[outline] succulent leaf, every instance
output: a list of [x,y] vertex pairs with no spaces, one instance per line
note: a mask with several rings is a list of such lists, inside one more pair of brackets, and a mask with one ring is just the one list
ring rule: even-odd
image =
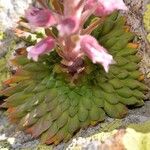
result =
[[44,55],[40,57],[38,62],[35,62],[27,60],[26,56],[20,55],[16,56],[12,61],[14,65],[19,66],[20,72],[13,75],[12,79],[5,81],[11,85],[2,91],[3,95],[9,96],[6,100],[5,105],[8,109],[8,115],[11,120],[17,122],[20,129],[24,130],[36,137],[40,136],[42,142],[49,144],[57,144],[60,142],[69,140],[78,129],[89,126],[104,120],[107,113],[110,117],[121,118],[127,114],[127,105],[139,106],[143,105],[144,91],[148,88],[138,80],[141,74],[138,70],[138,66],[137,64],[140,60],[136,55],[137,49],[131,44],[134,37],[132,33],[126,31],[124,27],[125,23],[125,19],[121,17],[115,12],[104,21],[92,34],[96,36],[99,41],[103,46],[108,48],[110,53],[112,54],[116,62],[116,64],[111,65],[109,73],[105,73],[101,66],[93,64],[87,59],[85,61],[85,71],[78,78],[78,82],[71,84],[69,75],[58,69],[57,65],[60,63],[60,58],[54,50],[50,55]]

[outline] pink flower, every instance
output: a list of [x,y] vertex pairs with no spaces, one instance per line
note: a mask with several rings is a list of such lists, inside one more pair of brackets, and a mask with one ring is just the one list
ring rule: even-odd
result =
[[28,59],[32,59],[31,58],[35,61],[37,61],[39,56],[40,55],[45,54],[52,51],[55,46],[55,41],[52,37],[48,37],[42,40],[34,46],[29,47],[27,48],[28,54]]
[[63,0],[64,8],[64,12],[63,14],[59,14],[55,12],[53,13],[48,9],[43,9],[32,7],[27,10],[25,15],[27,19],[31,25],[31,26],[36,27],[48,27],[53,25],[56,24],[58,28],[61,37],[62,36],[67,36],[72,34],[76,32],[79,28],[81,17],[85,2],[83,1],[85,0],[74,0],[70,2],[70,0]]
[[96,39],[93,37],[89,35],[84,35],[82,36],[81,37],[80,42],[81,50],[91,59],[93,63],[98,63],[102,64],[106,72],[108,72],[109,69],[109,65],[113,63],[113,57],[109,54],[107,53],[105,48],[99,45]]
[[95,6],[96,2],[97,3],[95,11],[95,15],[100,16],[104,16],[108,15],[114,11],[115,10],[126,10],[128,9],[123,1],[124,0],[87,0],[86,7],[84,8],[89,9],[90,9]]
[[85,2],[84,1],[86,0],[71,0],[73,1],[68,0],[64,0],[64,16],[68,17],[73,16],[78,17],[76,18],[80,18],[84,7]]
[[65,35],[67,36],[72,34],[79,30],[81,17],[84,6],[84,0],[71,0],[73,1],[67,0],[62,1],[64,2],[64,14],[62,18],[59,19],[61,20],[59,24],[58,23],[58,28],[60,35],[61,36],[65,36]]
[[58,36],[52,36],[55,38],[48,37],[38,43],[33,47],[28,48],[28,58],[37,61],[39,56],[46,53],[51,52],[55,46],[55,41],[56,41],[59,51],[56,52],[62,57],[61,63],[66,66],[78,66],[78,60],[82,61],[84,54],[91,59],[93,63],[98,63],[102,65],[107,73],[109,69],[109,65],[114,63],[113,58],[110,54],[108,54],[105,48],[100,45],[95,38],[87,34],[90,33],[96,28],[100,21],[100,18],[91,24],[84,30],[84,24],[87,20],[93,13],[98,16],[105,16],[111,14],[115,10],[127,10],[127,8],[123,1],[124,0],[60,0],[63,5],[63,11],[52,10],[46,9],[48,8],[42,9],[33,7],[29,9],[26,13],[26,17],[31,25],[37,27],[46,27],[46,28],[55,24],[58,31]]
[[78,19],[77,19],[73,17],[69,18],[67,18],[63,20],[62,20],[60,24],[58,24],[57,28],[59,31],[59,35],[62,36],[67,36],[72,34],[76,32],[79,28],[79,23]]
[[34,7],[30,7],[32,8],[29,8],[26,12],[25,16],[29,22],[31,26],[40,27],[48,27],[53,25],[57,22],[56,21],[54,17],[49,9],[42,9]]

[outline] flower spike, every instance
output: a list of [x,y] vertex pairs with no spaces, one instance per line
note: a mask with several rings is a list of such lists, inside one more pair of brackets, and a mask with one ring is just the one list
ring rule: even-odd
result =
[[[39,8],[31,7],[26,13],[26,17],[29,22],[32,26],[48,28],[49,27],[55,25],[58,31],[58,35],[55,39],[55,41],[52,37],[48,37],[38,43],[33,47],[28,48],[28,58],[32,58],[33,60],[37,61],[40,54],[41,55],[50,52],[55,46],[56,41],[59,50],[58,53],[62,58],[62,62],[67,62],[64,64],[73,64],[70,66],[76,66],[77,61],[75,60],[83,61],[83,56],[86,55],[91,59],[93,63],[97,63],[102,64],[107,73],[109,69],[109,65],[113,63],[113,57],[109,54],[108,54],[106,49],[102,46],[98,44],[97,40],[93,37],[89,35],[98,25],[103,18],[108,15],[115,10],[127,10],[127,8],[123,1],[123,0],[85,0],[72,0],[70,3],[70,0],[64,0],[60,1],[63,6],[62,13],[55,12],[46,8]],[[102,16],[102,18],[98,20],[90,26],[90,25],[85,29],[83,29],[83,25],[91,14],[95,14],[98,16]]]

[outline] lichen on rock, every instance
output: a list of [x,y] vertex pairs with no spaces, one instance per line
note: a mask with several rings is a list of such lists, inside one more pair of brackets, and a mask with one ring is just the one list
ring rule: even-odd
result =
[[150,32],[149,34],[150,30],[150,4],[147,4],[147,8],[144,14],[143,21],[145,26],[145,30],[146,29],[148,33],[147,38],[150,43]]
[[123,129],[114,130],[110,132],[105,132],[99,133],[89,137],[85,138],[80,138],[76,140],[74,139],[72,143],[67,147],[67,150],[74,150],[78,149],[80,150],[89,149],[96,150],[100,149],[115,150],[122,150],[124,149],[129,150],[133,150],[133,146],[135,150],[149,150],[150,142],[150,128],[149,130],[150,121],[149,121],[142,124],[130,124],[130,125]]

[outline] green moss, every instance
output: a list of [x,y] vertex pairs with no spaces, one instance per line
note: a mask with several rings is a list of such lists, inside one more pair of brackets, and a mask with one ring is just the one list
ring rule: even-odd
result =
[[0,31],[0,40],[4,40],[6,37],[5,33],[2,31]]
[[0,142],[0,150],[10,150],[12,148],[10,144],[7,140],[3,140],[1,141]]
[[39,144],[37,148],[37,150],[53,150],[53,147],[52,146],[48,146],[43,144]]
[[109,123],[108,122],[104,123],[101,123],[100,130],[100,132],[110,132],[121,127],[123,124],[123,123],[122,119],[115,119],[115,120]]
[[150,121],[146,121],[148,122],[137,124],[131,124],[127,127],[130,128],[131,128],[137,131],[138,132],[145,133],[149,133],[150,131]]

